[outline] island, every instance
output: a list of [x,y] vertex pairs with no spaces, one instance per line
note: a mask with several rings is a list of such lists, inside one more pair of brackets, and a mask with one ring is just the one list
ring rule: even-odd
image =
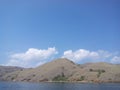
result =
[[10,66],[0,66],[0,81],[5,81],[22,82],[72,82],[89,83],[109,83],[113,82],[116,83],[120,83],[120,64],[114,64],[103,62],[89,63],[81,64],[77,64],[70,60],[66,58],[60,58],[53,60],[50,62],[44,64],[40,66],[33,68],[26,68]]

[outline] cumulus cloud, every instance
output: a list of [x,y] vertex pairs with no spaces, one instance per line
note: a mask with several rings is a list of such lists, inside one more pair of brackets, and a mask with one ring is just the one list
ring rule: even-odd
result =
[[119,57],[116,56],[116,58],[114,53],[107,52],[109,51],[100,50],[96,51],[92,51],[84,49],[80,49],[75,51],[70,50],[64,51],[64,53],[62,57],[62,58],[66,58],[70,59],[75,62],[79,63],[82,62],[80,63],[85,62],[111,62],[111,58],[112,60],[112,64],[114,62],[118,62],[119,61]]
[[119,56],[115,56],[111,59],[111,63],[117,64],[120,63],[120,57]]
[[55,47],[51,48],[46,49],[48,50],[44,49],[40,49],[32,48],[29,49],[25,52],[21,53],[17,53],[10,55],[10,59],[7,64],[8,65],[17,66],[28,67],[37,66],[42,64],[46,62],[47,62],[48,58],[49,59],[54,55],[58,53],[56,49],[55,48]]
[[83,60],[85,58],[97,58],[98,57],[98,53],[94,52],[90,52],[89,50],[81,49],[78,50],[74,52],[71,50],[65,51],[64,54],[63,58],[67,58],[75,61],[76,62]]
[[[26,51],[21,53],[17,53],[11,54],[8,62],[6,65],[13,66],[29,67],[33,67],[41,65],[49,61],[50,59],[51,61],[54,57],[54,55],[58,54],[58,52],[54,46],[53,48],[43,49],[30,48]],[[64,51],[63,56],[62,54],[62,58],[67,58],[73,61],[74,62],[79,63],[94,62],[108,62],[116,64],[120,63],[120,55],[117,55],[120,53],[112,53],[104,50],[92,51],[84,49],[79,49],[75,51],[70,50]]]

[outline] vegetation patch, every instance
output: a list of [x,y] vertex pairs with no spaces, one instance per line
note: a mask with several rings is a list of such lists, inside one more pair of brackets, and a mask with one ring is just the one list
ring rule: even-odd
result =
[[59,75],[53,78],[52,81],[67,81],[68,79],[68,78],[64,76],[64,74],[60,75]]
[[92,70],[94,69],[89,69],[90,72],[98,72],[97,77],[99,78],[101,74],[105,72],[106,71],[102,69]]
[[85,76],[81,76],[77,81],[81,81],[85,80]]

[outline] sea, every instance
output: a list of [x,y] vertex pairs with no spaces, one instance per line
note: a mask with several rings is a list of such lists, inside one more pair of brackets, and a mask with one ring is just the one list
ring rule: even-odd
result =
[[86,84],[76,83],[33,83],[19,82],[0,82],[0,90],[120,90],[120,83],[108,83],[96,84],[90,83]]

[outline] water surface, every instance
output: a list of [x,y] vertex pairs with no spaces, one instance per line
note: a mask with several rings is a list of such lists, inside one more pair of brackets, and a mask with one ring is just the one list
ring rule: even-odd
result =
[[120,83],[114,83],[100,84],[87,84],[73,83],[32,83],[18,82],[0,82],[0,90],[120,90]]

